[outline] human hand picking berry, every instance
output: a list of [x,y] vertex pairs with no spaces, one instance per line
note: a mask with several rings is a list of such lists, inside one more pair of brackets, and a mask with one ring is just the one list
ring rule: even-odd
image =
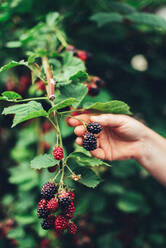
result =
[[75,127],[74,133],[77,135],[76,142],[79,145],[83,145],[83,138],[87,131],[81,120],[87,124],[90,122],[95,122],[99,123],[102,127],[102,131],[95,135],[97,138],[97,142],[96,149],[90,151],[91,154],[96,157],[103,160],[111,160],[109,161],[118,160],[135,159],[151,174],[155,177],[161,182],[166,185],[166,140],[158,134],[140,122],[131,117],[125,115],[105,114],[97,115],[87,114],[84,114],[68,119],[68,125]]

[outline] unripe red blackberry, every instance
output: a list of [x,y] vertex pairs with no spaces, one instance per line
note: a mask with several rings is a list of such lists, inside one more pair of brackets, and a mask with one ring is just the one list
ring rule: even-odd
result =
[[51,212],[56,212],[58,209],[58,205],[59,207],[58,201],[54,198],[53,198],[49,201],[48,201],[47,205],[47,209]]
[[77,226],[73,223],[69,223],[67,227],[68,233],[73,234],[71,235],[75,235],[77,231]]
[[73,202],[68,206],[69,207],[64,210],[64,215],[67,217],[65,218],[72,219],[74,217],[75,209]]
[[41,191],[41,195],[44,199],[49,200],[53,197],[56,192],[57,194],[57,186],[53,183],[48,182],[44,184]]
[[83,139],[83,146],[86,150],[91,151],[96,149],[97,147],[97,140],[95,136],[91,133],[88,133],[88,132],[84,134]]
[[77,57],[81,59],[82,61],[86,61],[87,59],[87,53],[86,52],[81,50],[77,50]]
[[38,204],[38,208],[37,206],[38,210],[40,208],[46,208],[47,204],[48,201],[45,199],[41,199],[39,203]]
[[50,215],[46,218],[45,218],[41,224],[42,228],[45,230],[52,229],[54,226],[55,216],[54,215]]
[[56,146],[53,151],[53,155],[56,161],[57,160],[62,160],[64,157],[63,151],[62,147],[58,146]]
[[63,209],[68,208],[68,207],[71,203],[71,201],[69,193],[68,193],[64,191],[62,191],[62,192],[58,194],[58,200],[59,206]]
[[65,219],[65,216],[61,215],[58,215],[56,219],[54,225],[55,223],[55,230],[59,232],[60,232],[66,229],[67,226],[69,221],[66,217]]
[[102,128],[100,124],[96,122],[92,122],[88,124],[87,127],[88,132],[95,134],[97,134],[101,132]]
[[74,201],[75,196],[74,192],[71,191],[69,192],[68,193],[70,197],[71,201]]

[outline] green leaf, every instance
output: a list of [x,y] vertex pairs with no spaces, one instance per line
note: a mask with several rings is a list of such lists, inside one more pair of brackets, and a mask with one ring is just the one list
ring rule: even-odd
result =
[[59,109],[66,108],[64,107],[70,106],[79,101],[75,98],[69,98],[64,100],[63,100],[56,104],[55,105],[55,106],[50,109],[49,108],[48,114],[50,114],[50,113]]
[[19,94],[15,92],[11,91],[6,91],[2,93],[2,97],[3,96],[7,99],[5,100],[11,101],[19,99],[22,99],[22,96]]
[[102,181],[101,178],[98,177],[93,170],[86,168],[82,167],[78,167],[74,170],[76,174],[81,174],[81,178],[78,182],[88,187],[93,188],[94,188]]
[[94,14],[94,15],[90,17],[90,20],[97,22],[97,24],[100,28],[101,27],[106,24],[110,23],[114,23],[114,22],[118,23],[122,23],[123,22],[123,18],[120,14],[116,13],[109,13],[99,12],[101,13]]
[[69,160],[71,158],[75,160],[80,166],[91,166],[89,167],[98,166],[107,166],[111,167],[110,165],[106,163],[101,160],[89,155],[89,156],[81,152],[73,152],[68,156]]
[[9,168],[10,173],[11,177],[10,175],[9,181],[10,183],[15,184],[23,184],[28,182],[32,182],[33,181],[35,187],[37,185],[38,181],[38,177],[36,173],[34,172],[36,171],[31,170],[28,164],[26,163],[24,163],[16,167],[14,167],[10,169]]
[[25,104],[19,104],[8,107],[3,110],[2,114],[6,115],[11,114],[15,114],[12,127],[16,126],[18,124],[27,120],[43,116],[44,117],[46,117],[48,115],[46,111],[43,108],[41,104],[35,101],[31,101]]
[[58,81],[67,81],[72,77],[78,73],[80,71],[84,71],[86,70],[85,65],[81,60],[73,56],[73,52],[66,52],[68,51],[64,52],[62,56],[63,58],[62,66],[58,68],[54,68],[56,69],[53,71],[55,79]]
[[56,165],[60,162],[59,161],[54,159],[53,155],[51,154],[43,154],[45,155],[40,155],[34,158],[31,162],[31,168],[36,169],[48,168]]
[[133,24],[145,25],[150,26],[154,28],[158,28],[164,31],[166,30],[166,20],[163,18],[159,16],[154,14],[144,13],[132,13],[134,14],[127,15],[126,18],[133,22]]
[[12,238],[16,239],[23,238],[25,234],[24,230],[22,229],[24,228],[22,228],[18,226],[18,227],[13,228],[15,229],[10,230],[7,236],[9,237],[7,238],[11,238],[12,240]]
[[90,105],[85,103],[83,107],[86,109],[91,109],[96,110],[100,112],[107,113],[122,114],[126,114],[131,115],[130,109],[128,105],[125,103],[121,101],[120,101],[115,100],[111,101],[103,103],[98,102],[93,104],[89,106]]
[[21,42],[19,41],[10,41],[6,43],[6,47],[11,48],[17,48],[22,46]]
[[86,95],[88,91],[87,87],[85,85],[81,84],[69,84],[71,85],[60,86],[59,91],[60,89],[61,96],[56,98],[55,103],[60,100],[71,98],[73,98],[77,99],[78,102],[72,105],[75,107],[78,107],[80,103],[84,98]]
[[55,25],[55,21],[58,19],[59,15],[59,13],[57,12],[54,12],[47,14],[46,19],[47,24],[50,26],[54,26]]
[[136,12],[136,9],[130,5],[125,3],[115,2],[111,2],[110,5],[111,10],[115,12],[117,12],[123,15],[130,14]]
[[141,211],[141,207],[146,205],[143,197],[141,194],[132,192],[128,192],[130,193],[127,193],[123,195],[122,194],[120,198],[117,202],[117,207],[122,211],[130,213],[139,211],[140,209]]
[[80,82],[78,83],[84,82],[88,80],[88,74],[87,73],[83,71],[80,71],[78,72],[74,75],[71,77],[70,76],[70,80],[74,81],[76,83]]
[[19,62],[13,61],[12,61],[0,68],[0,72],[2,72],[14,67],[21,65],[24,65],[25,63],[23,60]]
[[21,216],[23,215],[17,215],[16,214],[15,219],[17,222],[18,223],[21,225],[29,225],[35,222],[36,221],[34,217],[33,216],[25,215]]

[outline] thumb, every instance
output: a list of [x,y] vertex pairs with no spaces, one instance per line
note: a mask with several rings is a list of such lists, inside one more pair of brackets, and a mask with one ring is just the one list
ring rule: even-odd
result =
[[121,126],[124,122],[125,120],[125,116],[116,114],[104,114],[96,116],[91,116],[90,119],[92,122],[97,122],[103,126],[116,127],[117,127]]

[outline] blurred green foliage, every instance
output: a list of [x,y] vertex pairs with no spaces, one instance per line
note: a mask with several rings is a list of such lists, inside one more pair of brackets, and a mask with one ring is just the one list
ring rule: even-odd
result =
[[[106,83],[106,87],[97,98],[102,103],[104,98],[122,100],[130,105],[134,115],[162,135],[166,137],[165,119],[166,115],[166,102],[165,98],[166,84],[166,34],[164,26],[166,20],[155,17],[151,18],[145,14],[141,20],[142,12],[154,13],[165,4],[164,0],[155,1],[151,0],[132,0],[120,1],[98,0],[87,1],[75,0],[71,1],[63,0],[52,1],[30,0],[15,0],[1,1],[0,8],[0,48],[1,66],[12,60],[20,61],[25,55],[19,42],[30,38],[30,31],[40,20],[41,24],[49,12],[58,11],[63,17],[63,28],[67,36],[68,42],[80,49],[86,50],[93,55],[87,63],[89,74],[100,76]],[[72,247],[135,248],[165,248],[166,244],[165,232],[166,228],[165,196],[166,190],[134,161],[112,162],[112,167],[102,172],[104,180],[95,190],[86,188],[80,185],[77,189],[76,220],[80,226],[80,240],[87,238],[88,242],[81,246],[66,235],[60,242],[61,247]],[[0,247],[14,247],[11,243],[11,238],[18,240],[20,248],[41,247],[40,242],[47,236],[51,241],[50,247],[57,247],[59,241],[54,237],[41,229],[35,211],[41,186],[51,175],[45,170],[38,174],[29,167],[30,160],[35,156],[40,141],[37,131],[41,123],[36,121],[24,129],[24,125],[9,131],[11,119],[0,117],[1,125],[0,141],[1,161],[0,175],[2,200],[0,205],[1,209],[1,222],[10,217],[18,223],[8,234],[9,239],[1,238]],[[131,59],[138,54],[144,55],[148,63],[148,69],[142,72],[134,69],[131,65]],[[71,129],[62,122],[63,133],[66,149],[71,151],[74,140]],[[12,74],[20,75],[23,68],[17,68],[16,70],[1,74],[0,85],[2,92],[5,88],[5,83]],[[53,146],[55,138],[52,131],[42,136],[43,140]],[[42,35],[35,39],[42,44]],[[87,98],[87,102],[96,100]]]

